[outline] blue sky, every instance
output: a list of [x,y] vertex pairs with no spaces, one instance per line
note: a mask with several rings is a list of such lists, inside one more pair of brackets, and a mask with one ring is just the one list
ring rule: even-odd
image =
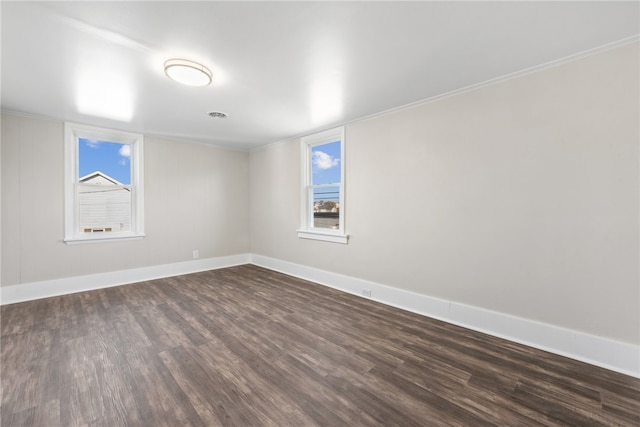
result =
[[113,178],[123,184],[131,184],[131,169],[130,158],[131,154],[130,145],[117,143],[79,138],[79,178],[95,171],[100,171]]
[[[313,147],[311,151],[312,175],[312,181],[313,185],[322,184],[338,183],[341,182],[341,164],[340,141],[334,142]],[[339,188],[337,187],[314,189],[315,200],[324,200],[339,201]]]
[[313,147],[312,148],[311,157],[312,155],[312,180],[314,185],[321,184],[337,183],[341,182],[341,166],[340,141],[329,143]]

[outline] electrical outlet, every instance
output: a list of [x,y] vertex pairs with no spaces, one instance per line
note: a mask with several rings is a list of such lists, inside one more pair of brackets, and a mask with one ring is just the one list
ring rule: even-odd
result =
[[194,250],[193,253],[193,259],[198,259],[199,257],[199,252],[198,250]]
[[372,293],[373,292],[369,289],[363,289],[362,291],[362,295],[366,297],[371,297]]

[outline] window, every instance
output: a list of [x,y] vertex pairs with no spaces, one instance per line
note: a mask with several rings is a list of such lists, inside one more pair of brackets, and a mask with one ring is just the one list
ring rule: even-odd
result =
[[302,162],[301,227],[298,231],[298,237],[347,244],[348,237],[345,233],[344,215],[345,209],[344,184],[344,128],[342,127],[301,138],[301,144]]
[[125,239],[135,239],[144,237],[143,176],[143,135],[70,123],[65,123],[65,240],[67,244]]

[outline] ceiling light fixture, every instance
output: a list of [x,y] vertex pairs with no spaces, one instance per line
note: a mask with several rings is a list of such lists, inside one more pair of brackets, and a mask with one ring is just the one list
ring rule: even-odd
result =
[[186,85],[193,86],[206,86],[212,83],[212,73],[208,68],[201,64],[193,61],[182,59],[170,59],[164,62],[164,66],[165,74],[173,80]]

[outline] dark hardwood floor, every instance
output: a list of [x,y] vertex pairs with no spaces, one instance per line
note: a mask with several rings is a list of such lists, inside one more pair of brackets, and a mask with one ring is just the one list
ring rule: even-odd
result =
[[5,306],[1,310],[1,426],[312,426],[445,426],[640,425],[640,380],[393,308],[261,268],[248,265]]

